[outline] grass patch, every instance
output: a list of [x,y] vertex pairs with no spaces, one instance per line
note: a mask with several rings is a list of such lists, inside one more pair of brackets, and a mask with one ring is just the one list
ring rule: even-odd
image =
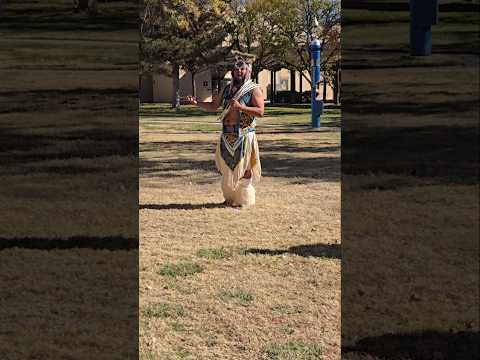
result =
[[210,260],[217,260],[228,259],[232,257],[232,252],[222,247],[220,248],[207,248],[201,249],[197,251],[197,255],[198,257]]
[[217,337],[214,335],[210,335],[206,338],[205,342],[208,347],[212,347],[216,345],[218,341],[217,342]]
[[186,349],[182,347],[178,347],[175,351],[175,359],[185,359],[191,355],[191,353]]
[[186,312],[182,305],[167,303],[159,303],[154,305],[149,306],[142,311],[143,316],[150,318],[173,318],[184,317],[186,314]]
[[291,326],[287,325],[279,327],[279,331],[283,334],[288,335],[293,335],[295,331]]
[[265,347],[263,354],[262,359],[269,360],[317,360],[321,358],[322,353],[322,349],[319,345],[313,344],[307,344],[301,341],[291,341],[285,344],[270,344]]
[[189,331],[190,329],[187,325],[177,322],[173,322],[170,324],[173,330],[181,333]]
[[[205,112],[195,107],[188,105],[182,106],[182,109],[178,112],[170,108],[168,104],[162,103],[142,104],[140,108],[140,121],[141,127],[145,130],[170,130],[186,132],[216,132],[221,131],[221,125],[216,119],[217,114],[210,112]],[[301,105],[265,106],[265,117],[257,119],[257,129],[261,130],[266,127],[279,126],[283,127],[288,126],[309,126],[310,122],[310,104]],[[330,105],[324,109],[324,112],[321,117],[322,125],[333,126],[340,126],[341,118],[341,111],[339,106]]]
[[158,359],[154,353],[150,352],[141,352],[139,358],[141,360],[156,360]]
[[174,264],[165,264],[157,273],[163,276],[177,277],[179,276],[184,277],[192,275],[203,272],[203,268],[199,265],[195,263],[187,262],[182,263]]
[[192,288],[189,284],[184,284],[179,282],[174,279],[176,278],[171,278],[170,281],[165,281],[163,284],[162,288],[166,290],[173,290],[183,295],[191,295],[195,293],[196,293],[196,289]]
[[292,315],[299,314],[303,313],[304,310],[302,306],[297,305],[279,304],[278,305],[272,306],[271,310],[276,313],[288,315]]
[[238,289],[234,289],[232,290],[228,290],[222,291],[217,295],[219,299],[220,299],[225,302],[233,302],[243,306],[247,306],[251,304],[254,300],[254,295],[250,292]]
[[143,123],[142,126],[145,130],[166,130],[184,132],[216,132],[221,131],[221,124],[207,124],[203,123],[195,124],[179,124],[163,123],[160,121],[150,121],[152,122]]

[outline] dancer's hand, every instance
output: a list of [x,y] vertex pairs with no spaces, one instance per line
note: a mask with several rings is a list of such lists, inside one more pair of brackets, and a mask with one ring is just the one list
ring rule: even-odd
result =
[[187,96],[186,99],[189,104],[197,105],[198,103],[196,97],[191,96]]
[[230,107],[235,110],[240,110],[242,109],[242,105],[236,100],[233,100],[233,98],[230,102]]

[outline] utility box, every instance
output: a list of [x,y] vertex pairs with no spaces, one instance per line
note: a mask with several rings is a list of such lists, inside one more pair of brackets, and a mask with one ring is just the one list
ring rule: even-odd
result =
[[410,0],[410,51],[412,56],[427,56],[431,54],[432,48],[432,37],[431,26],[438,23],[439,4],[438,0]]
[[313,100],[312,105],[312,110],[313,116],[317,118],[318,117],[323,114],[324,104],[322,99],[321,98],[317,98]]

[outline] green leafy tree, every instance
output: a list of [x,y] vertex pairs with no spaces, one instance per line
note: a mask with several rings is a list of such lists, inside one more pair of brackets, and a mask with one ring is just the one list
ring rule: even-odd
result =
[[[321,62],[322,71],[330,68],[332,63],[336,63],[340,56],[340,31],[341,27],[340,2],[336,0],[311,0],[307,1],[289,0],[264,0],[271,5],[266,17],[275,35],[276,45],[276,56],[285,68],[298,71],[302,74],[309,71],[311,66],[311,55],[309,49],[310,42],[315,38],[320,40],[322,53]],[[324,71],[324,75],[331,76],[332,71]],[[305,79],[310,82],[310,78]]]
[[272,2],[263,0],[232,0],[231,5],[233,10],[235,26],[231,35],[232,43],[235,49],[242,53],[249,55],[253,58],[252,65],[252,76],[256,77],[261,70],[268,69],[273,69],[279,67],[277,46],[279,45],[272,21],[269,21],[269,15],[273,6]]
[[[142,61],[147,62],[153,62],[169,64],[171,70],[166,72],[173,77],[174,93],[178,93],[178,71],[181,66],[192,74],[192,87],[194,97],[196,93],[195,80],[195,74],[203,70],[211,64],[215,63],[225,57],[232,48],[225,41],[231,29],[231,16],[229,16],[229,5],[227,0],[146,0],[142,15],[141,33],[142,33],[141,47]],[[175,106],[174,98],[171,106]]]
[[340,32],[341,28],[340,7],[340,2],[336,0],[234,0],[230,3],[234,14],[235,28],[231,35],[231,40],[235,48],[241,51],[256,56],[253,65],[253,75],[256,76],[262,69],[277,70],[283,67],[293,71],[298,71],[311,84],[310,78],[303,75],[309,73],[311,68],[311,55],[309,49],[310,42],[315,38],[320,40],[322,53],[321,61],[322,75],[327,83],[331,85],[338,92],[337,76],[340,57]]

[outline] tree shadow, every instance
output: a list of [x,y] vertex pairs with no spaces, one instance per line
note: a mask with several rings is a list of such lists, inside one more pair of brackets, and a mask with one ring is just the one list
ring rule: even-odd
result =
[[[315,147],[306,145],[304,146],[293,143],[278,141],[265,141],[259,140],[262,176],[288,178],[305,178],[326,181],[340,181],[340,161],[339,154],[335,156],[321,156],[324,154],[339,153],[340,147],[336,146],[321,146]],[[194,153],[212,154],[211,160],[197,160],[193,158],[183,158],[162,160],[141,158],[140,163],[140,173],[142,177],[154,177],[178,171],[197,170],[213,173],[217,173],[213,159],[216,144],[204,141],[188,141],[184,142],[156,142],[141,144],[141,152],[187,151]],[[304,156],[297,153],[313,154],[317,156]]]
[[377,115],[382,114],[406,114],[415,113],[417,117],[423,115],[446,114],[453,109],[457,112],[463,112],[478,111],[478,99],[473,99],[463,100],[456,98],[450,101],[444,101],[437,103],[421,103],[413,101],[408,101],[402,102],[398,101],[394,102],[382,101],[384,100],[376,101],[369,97],[368,101],[363,97],[359,97],[355,99],[352,97],[348,104],[348,112],[345,110],[344,117],[349,113],[366,113],[374,108]]
[[[138,152],[138,141],[134,132],[130,134],[110,128],[91,127],[90,129],[74,130],[68,127],[64,128],[60,124],[47,135],[41,135],[22,133],[22,130],[16,131],[9,128],[0,127],[0,160],[4,168],[3,175],[17,175],[39,173],[50,173],[68,175],[109,172],[119,172],[126,166],[120,163],[107,166],[103,163],[97,161],[97,159],[111,156],[122,157],[135,156]],[[64,162],[60,164],[39,164],[39,162],[60,161]],[[75,161],[79,159],[83,160],[85,164],[69,163],[70,160]],[[36,128],[32,123],[32,129]]]
[[[400,11],[409,12],[409,5],[407,1],[401,2],[383,2],[373,1],[343,0],[342,3],[342,8],[351,10],[354,9],[359,9],[373,11]],[[466,3],[456,2],[450,3],[448,2],[439,4],[439,10],[442,12],[479,12],[479,4],[475,3]],[[342,20],[342,24],[344,24],[343,19]]]
[[313,257],[328,258],[341,259],[341,246],[337,244],[326,244],[316,243],[318,244],[304,245],[292,246],[285,250],[276,250],[255,248],[251,248],[245,251],[245,254],[266,255],[275,256],[279,255],[292,254],[305,257]]
[[270,177],[291,178],[307,178],[330,182],[335,181],[340,181],[340,161],[339,157],[316,157],[312,158],[290,157],[283,157],[276,155],[266,155],[261,156],[262,168],[262,176]]
[[0,251],[5,249],[14,248],[28,249],[47,250],[57,250],[79,248],[110,250],[127,250],[138,249],[139,243],[138,238],[112,237],[93,237],[75,236],[77,237],[59,238],[39,238],[35,237],[15,238],[0,238]]
[[176,112],[170,110],[154,109],[155,110],[147,109],[140,109],[140,117],[147,117],[164,118],[171,119],[173,118],[206,117],[218,116],[221,113],[217,112],[209,112],[201,110],[190,109],[186,110],[180,110]]
[[467,360],[479,358],[480,332],[464,331],[456,333],[451,333],[435,331],[426,331],[422,332],[403,334],[388,334],[375,337],[367,337],[360,340],[353,346],[342,346],[342,354],[351,353],[366,354],[383,359],[390,359],[395,360],[406,359],[417,360],[446,359]]
[[139,207],[140,210],[144,209],[157,210],[200,210],[205,209],[222,208],[227,207],[222,203],[205,203],[201,204],[183,203],[172,203],[168,204],[141,204]]
[[354,175],[373,173],[397,174],[435,178],[454,183],[476,183],[478,179],[478,128],[457,126],[427,126],[414,128],[382,128],[350,130],[344,129],[345,135],[342,140],[342,173]]

